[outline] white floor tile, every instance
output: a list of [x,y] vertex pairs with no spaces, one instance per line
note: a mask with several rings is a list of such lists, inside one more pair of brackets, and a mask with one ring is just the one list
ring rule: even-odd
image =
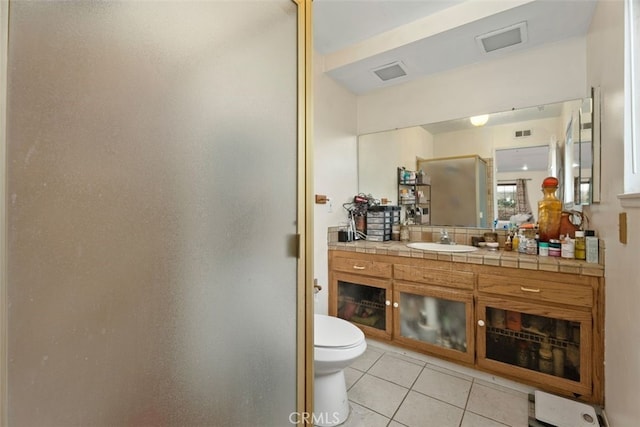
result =
[[422,372],[413,386],[414,390],[458,407],[464,409],[466,405],[472,383],[471,379],[466,379],[436,370],[427,366]]
[[348,367],[344,369],[346,387],[348,391],[357,381],[357,380],[361,378],[363,374],[363,372],[357,370],[350,367]]
[[392,417],[402,402],[408,391],[408,389],[367,374],[360,378],[357,382],[348,392],[349,400],[390,418]]
[[383,351],[377,349],[372,347],[373,346],[368,346],[364,354],[357,358],[351,365],[351,367],[360,371],[365,372],[383,355]]
[[463,414],[463,409],[456,407],[413,391],[410,391],[393,419],[410,427],[459,427]]
[[464,414],[462,422],[460,427],[506,427],[507,425],[498,422],[481,416],[468,411],[467,410]]
[[386,353],[369,369],[368,374],[370,374],[407,388],[411,387],[422,370],[421,366],[401,359],[389,353]]
[[527,427],[528,423],[528,398],[527,394],[495,385],[490,385],[474,382],[470,394],[466,410],[513,427]]
[[441,360],[410,352],[385,344],[373,343],[361,357],[344,370],[352,412],[344,427],[432,427],[528,427],[528,396],[531,388],[488,374]]
[[364,407],[353,402],[350,402],[351,410],[348,419],[340,427],[386,427],[390,421],[389,418],[383,416]]

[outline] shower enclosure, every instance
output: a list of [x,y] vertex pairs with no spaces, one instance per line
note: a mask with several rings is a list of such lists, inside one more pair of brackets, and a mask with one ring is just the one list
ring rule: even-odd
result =
[[304,162],[299,163],[301,117],[300,112],[300,4],[289,0],[261,2],[110,2],[14,1],[2,7],[4,32],[8,34],[6,90],[6,229],[5,316],[7,377],[4,381],[7,425],[80,425],[103,426],[150,425],[286,425],[299,407],[300,382],[300,315],[300,299],[302,262],[291,246],[304,231]]

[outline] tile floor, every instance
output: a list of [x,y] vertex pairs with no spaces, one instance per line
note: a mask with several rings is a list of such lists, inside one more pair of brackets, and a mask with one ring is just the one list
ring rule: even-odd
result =
[[530,408],[527,395],[534,390],[529,387],[444,361],[390,346],[376,341],[368,340],[368,347],[365,353],[345,371],[351,413],[343,427],[402,427],[527,427]]

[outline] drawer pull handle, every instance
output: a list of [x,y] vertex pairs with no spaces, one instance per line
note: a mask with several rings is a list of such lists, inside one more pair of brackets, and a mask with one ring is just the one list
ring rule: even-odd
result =
[[360,270],[365,270],[366,267],[362,266],[355,265],[354,264],[353,269]]
[[385,302],[386,306],[390,306],[391,305],[391,301],[390,300],[386,300]]
[[394,302],[393,305],[394,308],[398,308],[399,306],[400,305],[396,302]]
[[482,327],[486,325],[485,324],[484,320],[480,319],[479,321],[478,319],[478,323],[477,321],[478,326]]
[[539,293],[542,291],[539,289],[528,288],[521,286],[520,289],[524,292]]

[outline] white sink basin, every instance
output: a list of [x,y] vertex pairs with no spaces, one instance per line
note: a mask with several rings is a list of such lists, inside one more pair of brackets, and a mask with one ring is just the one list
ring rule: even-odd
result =
[[413,242],[406,245],[408,247],[414,249],[429,251],[446,252],[472,252],[478,250],[478,248],[473,246],[457,244],[443,244],[432,242]]

